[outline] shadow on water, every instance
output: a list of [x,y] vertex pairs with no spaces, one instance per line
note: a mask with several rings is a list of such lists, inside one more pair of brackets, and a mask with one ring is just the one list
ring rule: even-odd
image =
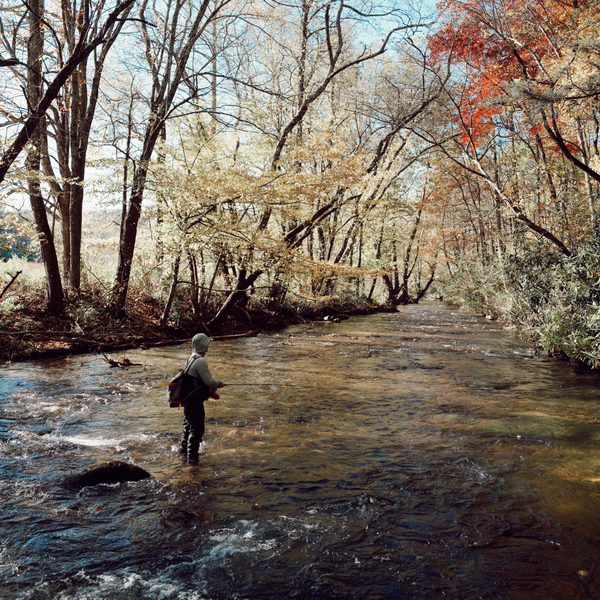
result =
[[[353,318],[340,324],[316,323],[293,327],[281,334],[212,343],[208,356],[213,375],[238,385],[224,388],[220,401],[207,403],[207,430],[199,467],[188,466],[177,457],[182,413],[166,407],[164,383],[179,369],[189,350],[184,346],[126,353],[139,366],[114,370],[95,355],[2,367],[0,383],[0,498],[2,505],[0,548],[0,597],[4,599],[70,599],[371,598],[544,598],[570,599],[600,597],[597,557],[599,548],[600,420],[597,376],[537,356],[496,325],[430,302],[396,313]],[[147,480],[66,490],[61,483],[67,476],[109,459],[133,462],[153,475]]]

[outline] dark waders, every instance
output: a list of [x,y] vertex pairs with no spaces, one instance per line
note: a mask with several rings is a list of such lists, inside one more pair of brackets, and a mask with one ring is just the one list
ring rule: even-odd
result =
[[184,410],[184,414],[183,433],[181,441],[181,455],[186,456],[189,461],[198,462],[199,446],[202,441],[205,430],[205,413],[203,401],[196,400],[186,403]]
[[182,396],[186,391],[184,403],[184,422],[183,433],[181,441],[181,454],[191,462],[198,462],[199,446],[202,441],[205,430],[205,416],[204,401],[208,399],[210,394],[210,388],[204,384],[202,380],[186,375],[182,384]]

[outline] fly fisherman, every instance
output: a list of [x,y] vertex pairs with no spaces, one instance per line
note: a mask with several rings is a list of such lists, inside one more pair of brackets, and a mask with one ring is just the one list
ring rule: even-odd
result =
[[184,371],[188,376],[182,386],[182,397],[185,398],[184,405],[184,426],[180,454],[193,464],[198,462],[199,446],[202,441],[205,429],[205,418],[204,401],[210,397],[216,399],[220,397],[215,389],[224,387],[224,383],[213,378],[210,373],[207,361],[204,357],[210,342],[208,335],[201,333],[195,335],[192,339],[192,352],[186,363]]

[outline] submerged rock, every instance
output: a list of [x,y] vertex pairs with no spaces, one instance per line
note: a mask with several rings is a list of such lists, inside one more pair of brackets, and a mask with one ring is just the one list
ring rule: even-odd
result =
[[109,484],[118,483],[126,481],[138,481],[152,476],[142,468],[129,463],[118,461],[111,461],[87,469],[81,473],[67,477],[62,484],[69,489],[78,489],[83,487],[96,485],[104,483]]

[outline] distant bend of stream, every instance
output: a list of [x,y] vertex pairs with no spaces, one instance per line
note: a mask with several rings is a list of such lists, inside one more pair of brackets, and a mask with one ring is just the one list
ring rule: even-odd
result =
[[[190,346],[130,351],[120,355],[141,366],[111,368],[101,357],[90,355],[16,364],[0,367],[0,597],[4,600],[100,600],[343,599],[572,599],[600,597],[600,412],[598,375],[541,357],[499,325],[431,302],[402,308],[396,313],[354,317],[338,324],[321,322],[291,327],[277,334],[212,342],[207,357],[214,376],[232,384],[221,391],[221,400],[206,403],[207,430],[198,467],[186,465],[177,454],[183,412],[167,408],[165,383],[182,366]],[[61,484],[67,476],[112,459],[136,464],[153,474],[150,480],[67,489]]]

